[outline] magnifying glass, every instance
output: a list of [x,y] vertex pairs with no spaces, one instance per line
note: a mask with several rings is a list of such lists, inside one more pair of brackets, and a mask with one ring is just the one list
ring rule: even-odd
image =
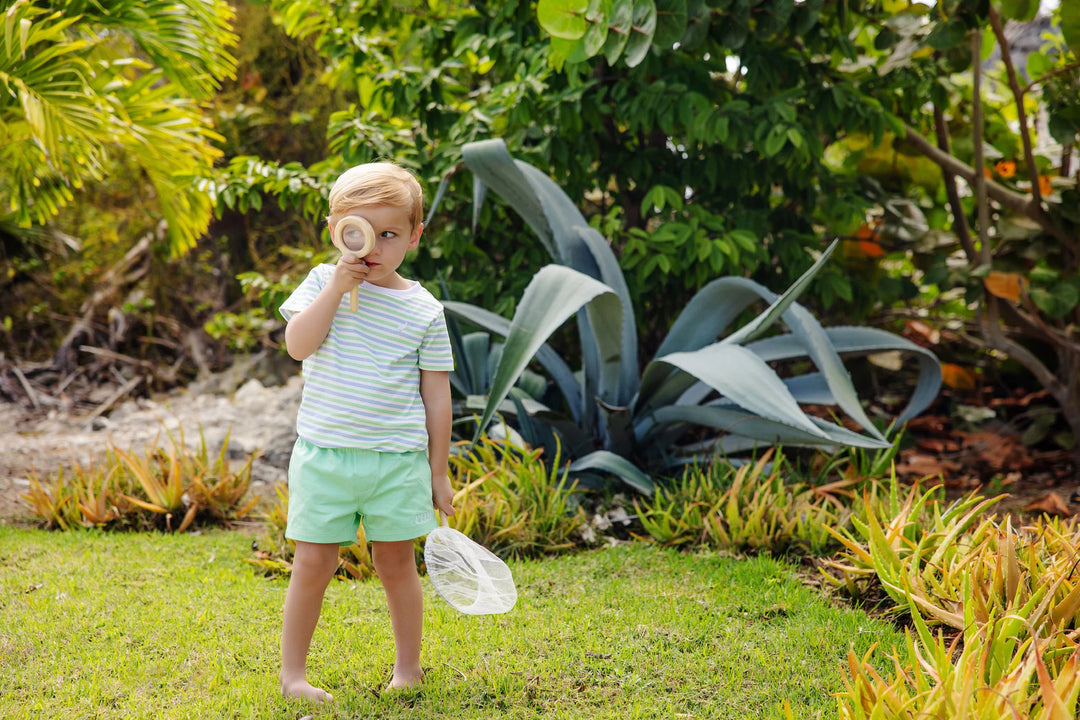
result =
[[[351,253],[359,257],[364,257],[374,249],[376,239],[372,225],[362,217],[349,215],[339,220],[332,230],[332,241],[335,246],[344,253]],[[353,288],[350,293],[350,309],[354,312],[358,310],[358,288]]]

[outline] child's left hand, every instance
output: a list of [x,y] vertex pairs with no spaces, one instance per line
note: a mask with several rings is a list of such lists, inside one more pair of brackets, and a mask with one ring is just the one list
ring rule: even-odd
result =
[[445,475],[438,477],[433,477],[432,484],[432,495],[433,505],[447,517],[454,515],[456,511],[453,505],[453,490],[449,478]]

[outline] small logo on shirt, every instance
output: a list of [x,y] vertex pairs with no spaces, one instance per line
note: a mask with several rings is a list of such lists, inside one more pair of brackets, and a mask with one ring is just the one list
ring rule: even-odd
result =
[[415,518],[415,522],[414,524],[418,525],[426,523],[430,521],[433,517],[433,511],[426,511],[424,512],[416,513]]

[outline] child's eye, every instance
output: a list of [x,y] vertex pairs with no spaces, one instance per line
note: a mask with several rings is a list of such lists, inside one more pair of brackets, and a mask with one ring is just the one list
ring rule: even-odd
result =
[[388,230],[381,233],[380,236],[386,238],[391,238],[396,237],[396,233]]

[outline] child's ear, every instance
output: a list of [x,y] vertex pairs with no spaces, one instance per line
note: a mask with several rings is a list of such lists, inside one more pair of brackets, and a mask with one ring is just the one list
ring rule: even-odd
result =
[[408,247],[409,250],[417,249],[424,227],[423,223],[419,223],[411,235]]

